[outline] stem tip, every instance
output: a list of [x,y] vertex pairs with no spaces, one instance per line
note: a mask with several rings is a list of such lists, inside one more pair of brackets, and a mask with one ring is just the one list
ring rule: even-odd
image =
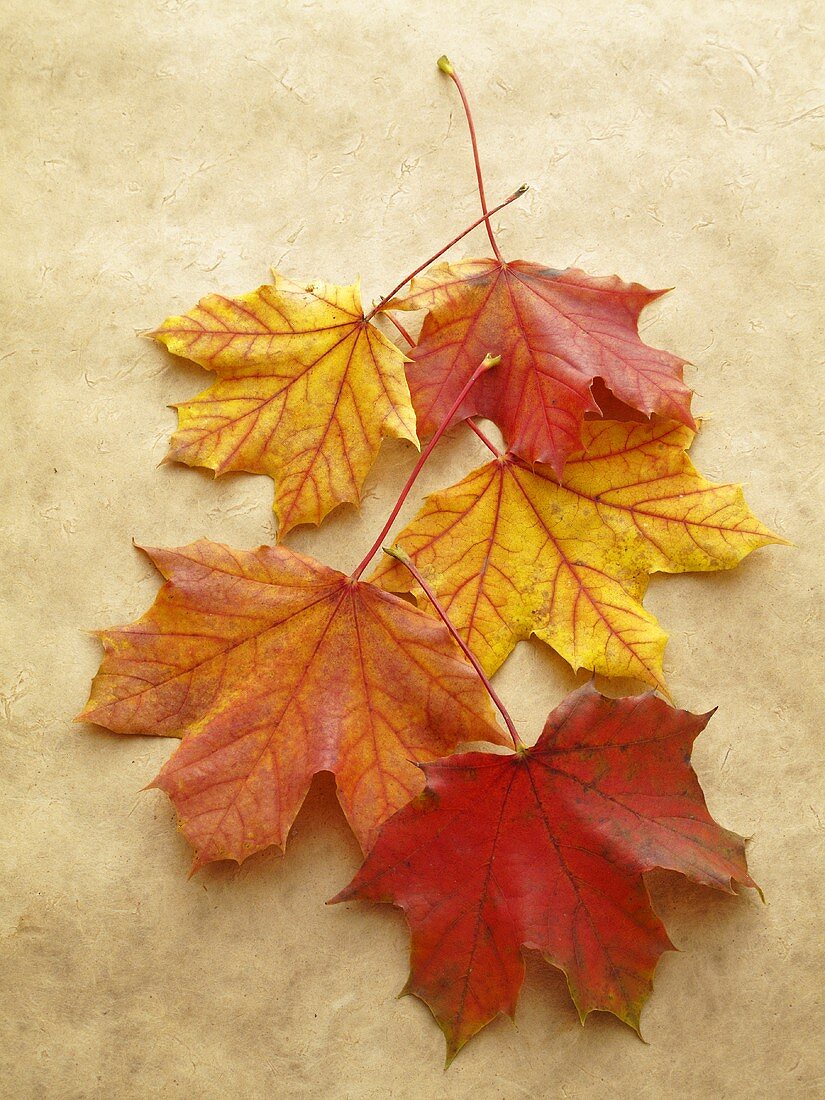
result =
[[384,553],[400,562],[406,566],[412,564],[408,554],[404,550],[396,546],[387,547],[385,545],[382,549]]
[[437,61],[437,65],[440,70],[447,75],[451,76],[455,73],[452,64],[446,55],[442,55]]

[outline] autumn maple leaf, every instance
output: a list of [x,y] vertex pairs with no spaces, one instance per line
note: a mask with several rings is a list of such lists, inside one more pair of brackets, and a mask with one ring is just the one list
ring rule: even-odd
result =
[[469,740],[504,741],[483,687],[442,624],[397,597],[280,546],[240,552],[205,540],[180,549],[146,551],[167,581],[149,612],[130,626],[99,632],[106,653],[82,718],[121,733],[184,737],[183,741],[152,785],[167,791],[175,806],[183,832],[195,850],[195,868],[218,859],[241,860],[270,845],[283,846],[315,772],[334,772],[341,807],[364,850],[368,849],[380,825],[423,787],[423,776],[411,760],[430,760]]
[[598,377],[620,401],[646,415],[655,414],[694,427],[690,409],[690,392],[682,381],[683,361],[667,352],[648,347],[638,338],[637,321],[642,308],[663,294],[613,277],[595,278],[575,269],[558,271],[536,264],[495,258],[440,265],[414,281],[408,294],[389,303],[387,309],[428,310],[418,342],[411,352],[407,375],[422,437],[434,431],[482,353],[490,349],[503,360],[498,372],[478,385],[455,415],[456,421],[478,414],[497,423],[511,449],[526,461],[548,463],[560,476],[568,455],[582,448],[581,425],[586,413],[600,411],[590,389]]
[[297,524],[318,523],[340,502],[359,502],[362,484],[377,455],[382,437],[390,436],[417,442],[415,419],[404,374],[405,356],[364,317],[358,284],[339,286],[320,282],[302,287],[274,273],[274,284],[234,299],[211,294],[186,315],[168,318],[152,335],[172,352],[217,373],[219,381],[192,400],[178,405],[179,427],[173,438],[167,459],[210,468],[217,474],[238,470],[268,474],[277,483],[274,506],[281,536]]
[[713,822],[689,760],[692,743],[711,717],[675,710],[651,694],[623,699],[606,699],[588,685],[571,694],[550,716],[535,747],[504,756],[475,752],[425,764],[426,790],[386,824],[356,878],[333,901],[357,899],[391,903],[404,909],[412,937],[410,978],[405,989],[427,1003],[446,1036],[448,1063],[466,1041],[499,1013],[513,1015],[524,974],[523,947],[536,950],[564,973],[582,1021],[593,1010],[609,1011],[636,1029],[659,956],[673,946],[650,904],[642,873],[657,867],[677,871],[696,882],[732,893],[732,882],[754,886],[746,867],[743,840]]
[[[571,664],[616,677],[631,677],[664,689],[662,656],[667,636],[641,603],[650,574],[729,569],[758,546],[785,542],[752,516],[737,485],[712,485],[695,470],[686,452],[694,433],[681,425],[592,421],[582,424],[584,450],[567,462],[563,484],[547,466],[530,466],[509,453],[470,473],[459,484],[434,494],[395,540],[429,581],[446,612],[489,674],[495,671],[520,640],[534,634],[552,647]],[[408,571],[395,562],[382,562],[372,580],[396,592],[415,590]]]
[[498,424],[511,450],[526,461],[548,463],[560,477],[567,457],[582,448],[581,427],[585,415],[602,412],[593,391],[608,392],[611,410],[617,403],[648,417],[654,414],[695,428],[690,411],[691,392],[683,382],[684,359],[644,344],[637,333],[640,311],[667,291],[650,290],[637,283],[627,283],[616,276],[593,277],[577,269],[557,270],[542,264],[503,260],[489,219],[474,124],[464,88],[449,59],[442,57],[437,64],[456,84],[468,122],[480,200],[494,257],[442,264],[414,280],[407,294],[387,302],[385,310],[428,310],[407,371],[419,431],[425,439],[440,424],[471,371],[485,353],[501,356],[501,367],[474,389],[453,416],[454,421],[480,415]]

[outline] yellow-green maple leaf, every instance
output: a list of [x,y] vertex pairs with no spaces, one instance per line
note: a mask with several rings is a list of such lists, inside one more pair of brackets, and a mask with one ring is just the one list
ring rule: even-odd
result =
[[[562,485],[547,466],[531,466],[508,454],[474,471],[455,486],[431,495],[417,516],[396,540],[434,589],[449,616],[490,675],[500,666],[519,640],[534,634],[549,644],[576,669],[582,667],[614,677],[634,677],[664,690],[662,656],[667,636],[641,602],[651,573],[729,569],[758,546],[783,541],[751,515],[738,485],[712,485],[695,470],[686,452],[694,433],[681,425],[595,421],[583,424],[585,449],[568,461]],[[388,559],[376,572],[374,581],[396,592],[413,591],[423,606],[427,603],[402,565]]]
[[218,381],[193,399],[176,406],[180,420],[167,459],[213,469],[216,475],[232,470],[265,473],[276,482],[275,506],[280,535],[299,524],[320,523],[330,510],[344,502],[359,503],[362,484],[377,455],[382,437],[391,436],[416,442],[415,418],[404,373],[405,356],[364,317],[358,283],[347,286],[319,283],[302,287],[274,273],[274,283],[237,298],[209,295],[185,315],[168,319],[150,335],[177,355],[185,357],[218,374]]

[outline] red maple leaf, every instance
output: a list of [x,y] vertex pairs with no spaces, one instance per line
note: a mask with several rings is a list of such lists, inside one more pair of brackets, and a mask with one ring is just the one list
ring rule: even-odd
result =
[[588,685],[571,694],[550,716],[535,747],[508,755],[473,752],[422,765],[428,783],[424,792],[387,822],[355,880],[333,900],[360,899],[391,903],[404,909],[412,933],[411,974],[405,990],[426,1001],[446,1036],[449,1062],[467,1040],[501,1012],[513,1016],[524,974],[523,947],[539,950],[548,962],[563,970],[582,1021],[593,1010],[609,1011],[638,1030],[641,1007],[651,991],[653,973],[660,955],[673,946],[651,906],[642,873],[656,867],[679,871],[692,880],[732,893],[732,882],[755,886],[747,871],[742,839],[713,822],[689,760],[692,743],[711,717],[673,709],[651,693],[623,699],[604,698]]
[[498,371],[481,381],[454,416],[455,421],[479,414],[497,423],[511,450],[529,462],[546,462],[560,476],[568,454],[581,449],[581,424],[586,414],[601,411],[590,389],[600,378],[616,399],[647,416],[654,414],[695,427],[690,411],[690,391],[682,381],[683,360],[641,342],[636,326],[641,309],[664,293],[621,281],[618,277],[594,278],[579,270],[556,271],[533,263],[480,259],[440,265],[423,278],[415,279],[409,295],[389,303],[393,309],[429,309],[407,373],[420,433],[427,438],[440,423],[478,361],[488,349],[502,358]]
[[695,428],[690,411],[691,392],[682,381],[683,360],[665,351],[646,346],[638,336],[638,318],[643,308],[666,292],[611,277],[593,277],[578,269],[556,270],[541,264],[503,260],[490,223],[473,120],[461,80],[445,56],[438,65],[453,80],[460,95],[469,127],[481,205],[494,258],[468,259],[456,264],[441,264],[413,281],[408,293],[385,304],[386,310],[428,310],[407,374],[420,436],[428,437],[442,421],[475,366],[486,353],[502,357],[496,373],[481,380],[452,417],[455,422],[478,414],[497,423],[510,449],[528,462],[545,462],[561,477],[567,455],[581,449],[581,424],[586,415],[601,413],[615,418],[619,407],[631,417],[657,415]]

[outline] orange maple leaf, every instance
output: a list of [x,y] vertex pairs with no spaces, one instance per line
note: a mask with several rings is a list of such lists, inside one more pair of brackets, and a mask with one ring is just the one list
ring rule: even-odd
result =
[[[737,485],[712,485],[695,470],[686,452],[694,434],[682,425],[588,421],[581,426],[586,448],[568,462],[562,484],[547,466],[530,466],[509,453],[472,472],[456,485],[434,494],[395,541],[429,582],[457,629],[491,675],[520,640],[534,634],[553,647],[575,668],[584,667],[610,676],[635,678],[666,691],[662,669],[662,656],[667,636],[641,603],[650,574],[729,569],[758,546],[785,542],[752,516]],[[417,592],[407,570],[395,562],[384,561],[372,580],[396,592]]]
[[423,774],[411,761],[426,761],[449,752],[462,740],[504,742],[483,686],[444,627],[402,599],[280,546],[241,551],[203,540],[181,549],[146,551],[166,580],[149,612],[130,626],[98,632],[106,652],[82,718],[121,733],[184,737],[181,744],[152,785],[167,791],[176,808],[182,830],[195,850],[195,868],[220,858],[239,861],[271,845],[283,846],[315,772],[334,772],[341,807],[364,850],[368,850],[381,824],[423,788]]
[[211,294],[185,315],[168,319],[150,335],[174,352],[218,374],[218,381],[194,399],[176,406],[180,420],[167,459],[210,468],[218,475],[234,469],[267,474],[276,482],[275,507],[280,535],[299,524],[318,523],[341,502],[359,503],[362,485],[385,435],[417,442],[415,419],[404,374],[405,356],[377,329],[365,320],[358,283],[344,287],[320,282],[301,287],[274,272],[274,284],[234,299]]

